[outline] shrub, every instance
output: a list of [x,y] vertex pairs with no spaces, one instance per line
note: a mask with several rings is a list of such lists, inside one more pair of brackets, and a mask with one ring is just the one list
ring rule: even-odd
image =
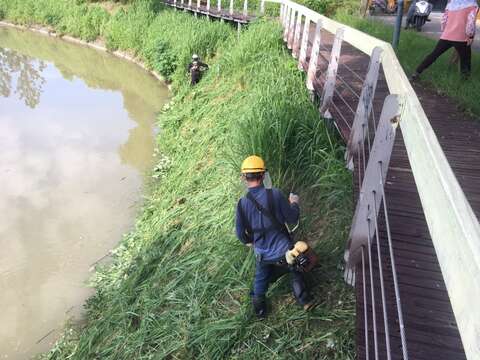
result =
[[101,35],[104,27],[109,19],[109,14],[102,8],[98,6],[80,5],[67,10],[69,11],[67,12],[60,21],[58,25],[58,30],[63,33],[67,33],[87,41],[93,41]]
[[114,50],[118,49],[125,50],[133,50],[137,55],[143,47],[143,41],[147,34],[148,27],[155,18],[157,13],[161,7],[161,2],[153,0],[137,0],[131,7],[120,9],[110,20],[105,30],[107,48]]
[[341,10],[348,13],[354,13],[358,10],[360,2],[359,0],[300,0],[299,2],[303,4],[311,9],[327,16],[333,16],[337,11]]
[[148,66],[164,76],[166,79],[170,79],[172,74],[174,73],[177,67],[177,58],[166,42],[159,38],[154,41],[147,44],[143,52],[146,62],[147,66]]

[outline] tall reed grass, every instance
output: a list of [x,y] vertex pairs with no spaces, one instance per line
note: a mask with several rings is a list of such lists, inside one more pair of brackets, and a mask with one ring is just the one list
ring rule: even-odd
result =
[[[97,293],[87,303],[86,325],[67,329],[64,336],[44,358],[53,359],[294,359],[353,359],[354,299],[352,292],[344,285],[340,268],[344,244],[351,215],[351,177],[343,165],[343,148],[319,117],[304,85],[305,78],[283,46],[280,26],[271,22],[260,22],[251,25],[237,38],[235,31],[226,24],[211,23],[167,10],[141,8],[150,4],[140,4],[111,17],[101,33],[112,46],[134,51],[152,66],[162,71],[161,61],[172,57],[175,67],[165,71],[173,80],[175,95],[169,108],[159,116],[158,162],[143,209],[132,232],[126,235],[116,250],[112,264],[98,269],[92,281]],[[294,304],[286,278],[280,281],[270,289],[272,314],[264,323],[253,319],[248,295],[255,263],[251,252],[240,244],[233,234],[233,218],[236,201],[244,190],[239,180],[238,167],[244,157],[253,152],[265,158],[276,185],[286,192],[293,190],[301,194],[303,214],[298,238],[311,240],[319,254],[322,263],[309,278],[319,306],[308,314]],[[208,58],[210,69],[199,85],[191,89],[183,69],[192,51]],[[139,14],[144,11],[150,14],[142,26]]]

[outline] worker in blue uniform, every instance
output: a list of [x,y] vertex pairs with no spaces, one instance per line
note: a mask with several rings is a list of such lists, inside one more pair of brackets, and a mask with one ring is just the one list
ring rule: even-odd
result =
[[243,161],[241,172],[248,189],[247,194],[238,201],[236,213],[236,234],[240,241],[248,246],[253,247],[256,258],[256,265],[252,296],[253,307],[257,317],[263,318],[267,315],[266,296],[269,285],[274,282],[281,276],[290,272],[292,276],[292,289],[297,302],[307,310],[314,305],[304,282],[303,274],[287,264],[285,258],[286,252],[292,249],[294,244],[285,223],[294,224],[298,222],[300,212],[298,195],[291,194],[288,201],[277,188],[265,189],[264,182],[266,170],[264,160],[257,156],[250,156]]

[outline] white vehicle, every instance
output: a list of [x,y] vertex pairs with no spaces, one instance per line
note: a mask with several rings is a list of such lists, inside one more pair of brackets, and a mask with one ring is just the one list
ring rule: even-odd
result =
[[423,0],[415,2],[415,10],[412,17],[408,18],[406,26],[407,28],[411,26],[414,27],[417,31],[421,31],[424,24],[428,21],[430,21],[428,18],[434,6],[428,1]]

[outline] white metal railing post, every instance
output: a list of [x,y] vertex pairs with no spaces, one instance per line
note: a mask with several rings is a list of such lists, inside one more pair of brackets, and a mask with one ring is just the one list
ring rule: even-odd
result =
[[200,0],[197,0],[197,10],[201,9],[200,8],[201,2]]
[[307,51],[310,32],[310,19],[306,16],[305,20],[302,38],[300,50],[299,60],[298,65],[299,69],[303,70],[304,68],[304,63],[306,60]]
[[293,42],[295,30],[295,19],[297,15],[297,11],[293,9],[292,10],[292,14],[290,19],[289,26],[287,42],[287,47],[288,49],[292,49],[293,47]]
[[230,5],[229,10],[230,16],[233,16],[234,8],[234,0],[230,0]]
[[192,6],[192,0],[188,0],[188,6],[191,10]]
[[281,3],[280,8],[280,21],[282,24],[283,26],[284,16],[285,4],[283,3]]
[[[348,267],[353,267],[360,259],[361,246],[367,246],[368,234],[375,234],[374,223],[368,223],[366,219],[371,218],[378,214],[371,214],[372,209],[380,209],[383,190],[379,187],[383,184],[379,181],[378,168],[378,163],[382,163],[382,175],[385,179],[390,160],[400,115],[400,104],[398,95],[389,95],[385,99],[377,130],[370,154],[359,197],[353,219],[346,251],[345,258]],[[373,196],[374,192],[378,196]]]
[[316,24],[315,34],[314,41],[312,47],[309,63],[306,84],[309,91],[314,91],[313,82],[316,77],[316,73],[318,66],[318,61],[320,49],[321,41],[321,34],[322,24],[319,19]]
[[290,7],[288,7],[287,10],[285,18],[285,19],[283,38],[286,43],[288,40],[289,27],[290,19],[292,15],[292,10],[294,10]]
[[209,16],[210,8],[210,0],[207,0],[207,4],[206,9],[208,14],[206,15]]
[[248,0],[244,0],[243,11],[243,16],[246,18],[248,15]]
[[302,13],[298,12],[296,21],[294,37],[293,39],[292,56],[296,59],[297,59],[299,55],[300,45],[301,29],[302,21]]
[[368,131],[368,120],[372,111],[373,103],[372,103],[375,93],[377,84],[381,61],[382,48],[376,47],[373,51],[370,60],[369,66],[365,80],[363,84],[361,93],[350,133],[350,137],[347,145],[346,158],[348,164],[352,158],[359,150],[359,143],[366,138],[366,131]]
[[261,0],[260,5],[260,12],[263,16],[265,13],[265,0]]
[[320,108],[320,113],[324,116],[329,106],[333,98],[334,90],[335,90],[337,73],[344,33],[344,28],[339,28],[336,33],[332,49],[328,68],[327,73],[322,95],[322,102]]
[[220,15],[222,10],[221,0],[217,0],[217,10]]

